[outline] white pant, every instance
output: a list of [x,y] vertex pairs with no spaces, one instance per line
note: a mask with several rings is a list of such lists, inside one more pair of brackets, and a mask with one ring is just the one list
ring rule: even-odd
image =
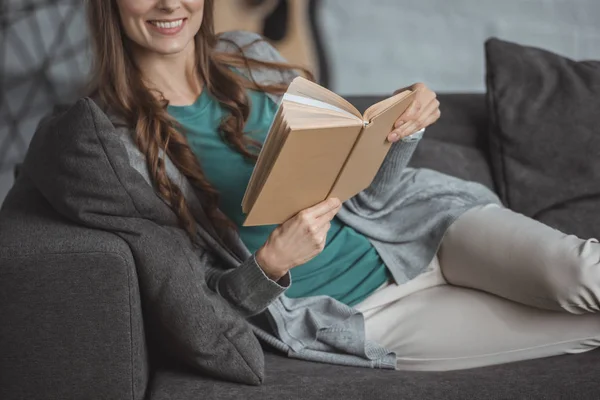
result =
[[387,283],[355,307],[365,314],[367,338],[377,342],[397,353],[397,369],[426,371],[462,369],[591,350],[600,345],[600,314],[592,314],[600,310],[600,244],[594,238],[586,241],[563,233],[508,209],[494,205],[473,208],[459,218],[449,229],[435,258],[425,273],[405,284]]

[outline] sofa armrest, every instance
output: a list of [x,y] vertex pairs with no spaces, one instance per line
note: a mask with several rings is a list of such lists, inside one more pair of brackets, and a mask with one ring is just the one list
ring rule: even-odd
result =
[[22,179],[18,179],[0,211],[0,399],[142,399],[148,382],[148,364],[139,293],[134,261],[127,244],[114,234],[84,228],[67,222],[54,213],[39,195],[25,187]]

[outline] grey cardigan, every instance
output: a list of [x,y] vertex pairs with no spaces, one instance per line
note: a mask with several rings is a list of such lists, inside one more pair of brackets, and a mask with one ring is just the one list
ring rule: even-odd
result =
[[[199,199],[187,181],[167,158],[167,172],[174,182],[181,182],[181,188],[198,222],[198,234],[216,257],[205,261],[207,285],[222,296],[251,323],[255,334],[259,339],[291,357],[335,364],[394,369],[396,362],[394,352],[365,339],[364,318],[360,312],[328,296],[318,296],[294,299],[286,297],[284,292],[290,283],[289,273],[277,283],[271,280],[260,270],[253,256],[232,230],[225,239],[219,239],[203,211]],[[401,284],[417,276],[425,270],[436,252],[446,230],[455,219],[473,206],[490,203],[499,203],[497,196],[483,185],[454,178],[431,170],[406,168],[407,164],[419,141],[397,142],[391,149],[382,167],[369,188],[344,203],[338,217],[370,240],[391,272],[396,282]],[[239,32],[228,32],[219,44],[221,51],[232,51],[236,46],[247,46],[245,52],[248,57],[268,61],[284,61],[274,48],[254,34]],[[260,69],[243,72],[260,83],[277,82],[289,82],[296,76],[296,72]],[[138,150],[128,134],[120,135],[127,149],[131,165],[150,183],[143,155]],[[279,102],[279,96],[271,96],[274,101]]]

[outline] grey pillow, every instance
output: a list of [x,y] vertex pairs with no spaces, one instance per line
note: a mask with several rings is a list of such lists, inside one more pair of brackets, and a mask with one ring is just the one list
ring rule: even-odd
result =
[[583,238],[600,237],[600,127],[600,61],[575,61],[547,51],[490,38],[486,43],[488,113],[490,118],[490,151],[492,170],[497,190],[502,200],[508,207],[563,231]]
[[264,378],[264,357],[262,349],[249,324],[227,304],[225,300],[207,287],[203,265],[208,262],[215,263],[208,249],[196,253],[185,233],[178,226],[176,216],[156,194],[154,190],[130,164],[127,151],[110,120],[91,99],[82,99],[66,112],[43,122],[33,138],[23,166],[23,173],[27,174],[41,193],[58,212],[73,221],[89,227],[114,232],[128,243],[136,263],[146,330],[150,343],[158,343],[163,354],[168,354],[203,373],[223,379],[258,385]]

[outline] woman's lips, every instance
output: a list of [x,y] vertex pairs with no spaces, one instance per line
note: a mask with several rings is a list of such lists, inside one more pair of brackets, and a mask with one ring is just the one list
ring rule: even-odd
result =
[[148,21],[148,25],[155,31],[161,34],[166,35],[175,35],[179,33],[184,27],[187,21],[186,17],[181,19],[173,20],[166,21],[168,20],[156,20]]

